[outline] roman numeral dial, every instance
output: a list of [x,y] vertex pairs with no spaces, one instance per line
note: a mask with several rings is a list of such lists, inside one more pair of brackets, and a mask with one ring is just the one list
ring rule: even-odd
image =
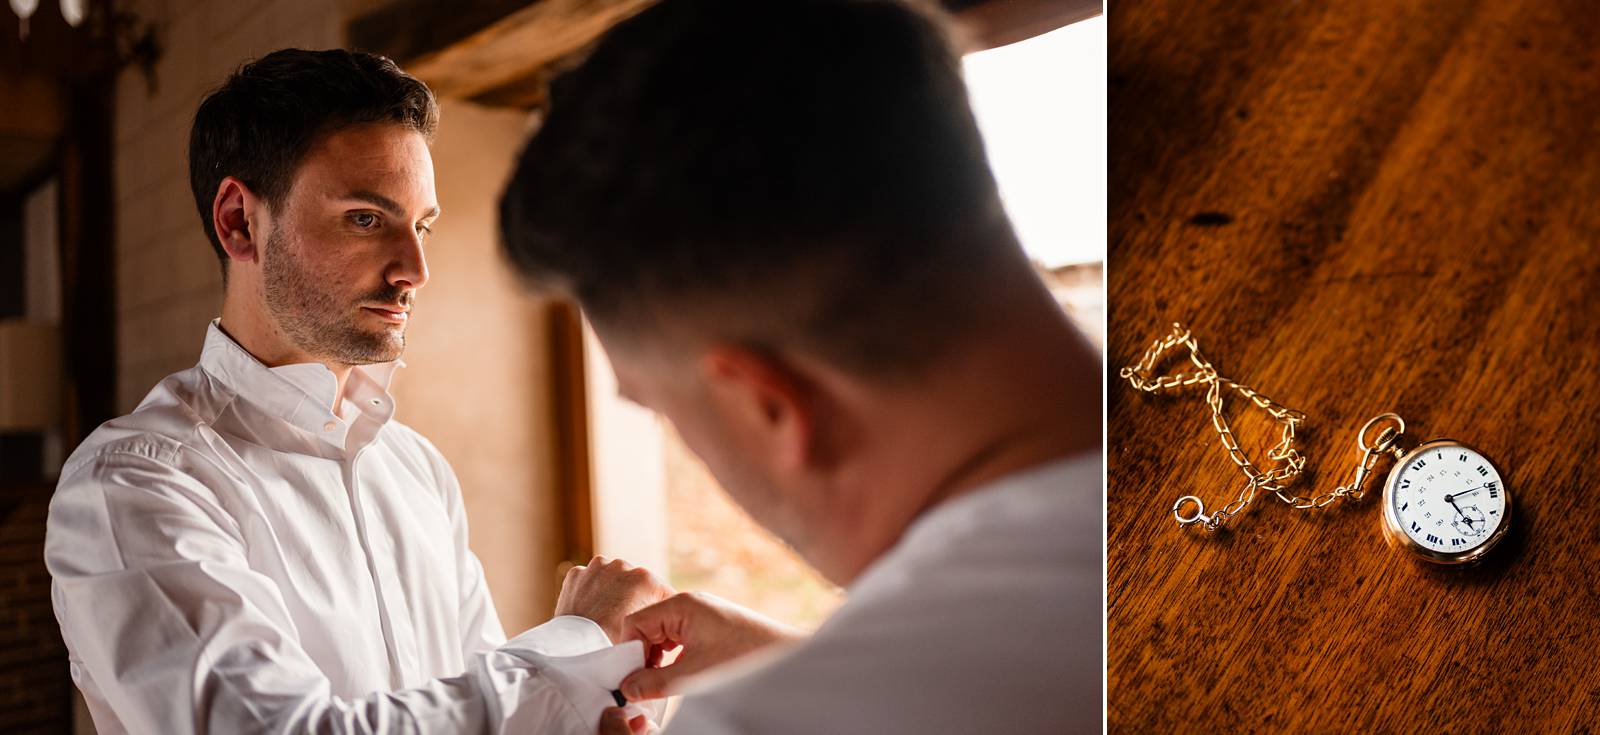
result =
[[1505,481],[1493,463],[1477,450],[1450,440],[1434,440],[1423,444],[1405,455],[1392,470],[1384,491],[1384,525],[1387,538],[1432,561],[1450,563],[1474,559],[1500,539],[1508,523],[1510,507]]

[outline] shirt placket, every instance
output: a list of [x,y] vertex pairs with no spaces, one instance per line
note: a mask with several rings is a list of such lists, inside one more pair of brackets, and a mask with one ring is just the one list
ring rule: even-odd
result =
[[381,626],[389,658],[392,687],[403,688],[416,683],[420,677],[420,660],[415,633],[408,602],[396,568],[393,537],[383,525],[371,523],[369,519],[382,516],[371,506],[372,494],[364,484],[361,459],[371,450],[377,429],[359,418],[351,438],[357,441],[354,452],[344,464],[344,483],[349,496],[358,535],[367,563],[377,600]]

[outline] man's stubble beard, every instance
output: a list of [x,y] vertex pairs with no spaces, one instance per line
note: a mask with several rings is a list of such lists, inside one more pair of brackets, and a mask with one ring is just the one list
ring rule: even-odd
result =
[[405,347],[404,327],[374,331],[365,329],[357,322],[361,306],[372,303],[410,303],[411,295],[386,283],[380,289],[348,303],[321,288],[319,279],[302,269],[300,262],[289,253],[283,227],[278,227],[270,234],[263,256],[264,298],[268,312],[284,335],[301,350],[318,359],[349,365],[360,365],[389,362],[399,358]]

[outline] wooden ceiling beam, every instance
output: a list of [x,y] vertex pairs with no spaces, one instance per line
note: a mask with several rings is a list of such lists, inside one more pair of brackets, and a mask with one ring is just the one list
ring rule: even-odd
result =
[[530,110],[544,109],[548,101],[548,82],[550,75],[543,72],[536,72],[496,88],[478,94],[468,99],[484,106]]
[[[487,0],[457,5],[427,0],[392,0],[349,22],[347,33],[352,46],[390,57],[427,84],[441,97],[463,98],[490,105],[534,109],[546,102],[546,82],[614,25],[650,5],[654,0]],[[1100,14],[1101,0],[940,0],[961,22],[974,51],[1009,44]]]
[[965,49],[970,52],[999,47],[1022,41],[1102,14],[1102,1],[1097,0],[946,0],[945,5],[959,20],[971,42],[976,43],[976,48]]
[[471,98],[523,82],[591,44],[613,25],[647,7],[653,0],[539,0],[508,12],[484,26],[431,49],[420,49],[412,33],[405,43],[381,42],[384,27],[424,24],[430,19],[395,11],[399,6],[390,6],[350,25],[351,44],[394,57],[407,71],[426,82],[439,96]]

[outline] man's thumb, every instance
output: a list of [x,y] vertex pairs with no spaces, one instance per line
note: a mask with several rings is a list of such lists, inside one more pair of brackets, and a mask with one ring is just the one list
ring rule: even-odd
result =
[[675,665],[664,668],[648,668],[639,670],[624,678],[619,688],[625,698],[631,702],[663,698],[673,693],[669,689],[675,681]]

